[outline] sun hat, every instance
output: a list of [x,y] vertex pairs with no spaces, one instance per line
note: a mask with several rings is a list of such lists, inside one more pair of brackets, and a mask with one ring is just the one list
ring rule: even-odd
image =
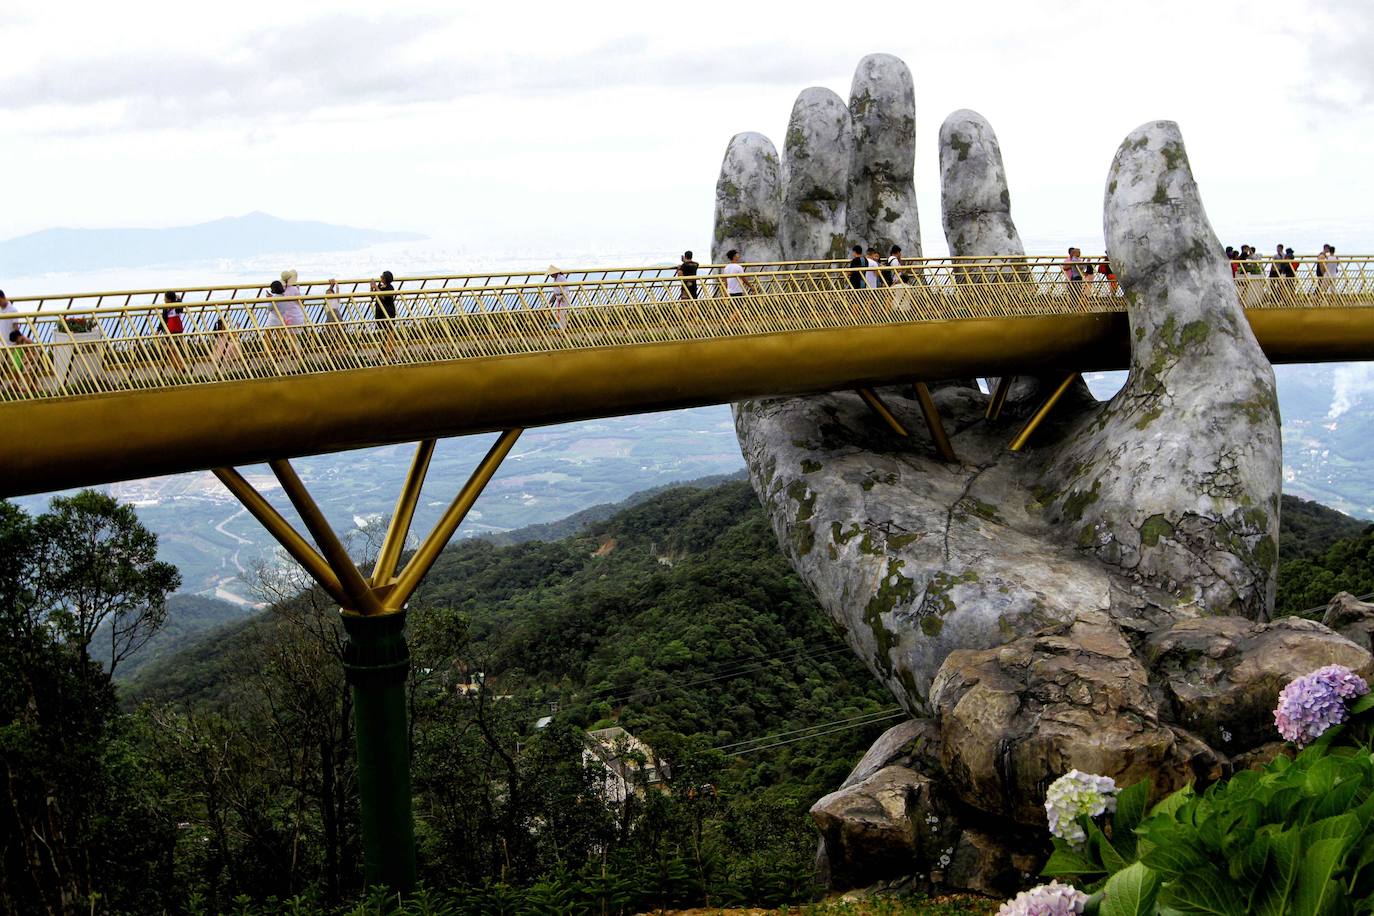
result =
[[297,278],[297,272],[293,269],[282,270],[281,279],[285,285],[290,285],[294,284]]

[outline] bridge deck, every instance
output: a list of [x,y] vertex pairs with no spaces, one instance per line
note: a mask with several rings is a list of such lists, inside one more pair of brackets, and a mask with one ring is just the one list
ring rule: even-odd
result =
[[[530,275],[427,277],[400,281],[393,293],[371,293],[355,280],[326,295],[322,283],[301,286],[305,325],[282,327],[283,300],[226,287],[186,290],[183,334],[164,333],[159,290],[18,299],[32,344],[9,349],[0,367],[0,421],[9,432],[0,448],[5,495],[418,439],[759,397],[965,376],[1122,368],[1129,352],[1122,295],[1103,277],[1070,283],[1058,258],[994,260],[943,259],[908,262],[898,285],[854,290],[849,270],[815,262],[748,266],[746,295],[726,296],[723,277],[712,272],[697,278],[698,298],[690,298],[670,267],[567,272],[564,283]],[[1303,260],[1294,279],[1238,274],[1239,293],[1261,345],[1274,362],[1374,359],[1374,258],[1344,258],[1340,276],[1318,279],[1311,260]],[[377,318],[385,297],[394,297],[395,319]]]

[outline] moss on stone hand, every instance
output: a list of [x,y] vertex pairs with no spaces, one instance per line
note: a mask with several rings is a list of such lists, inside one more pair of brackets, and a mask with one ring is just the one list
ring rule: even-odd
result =
[[1140,528],[1141,544],[1152,547],[1157,546],[1161,537],[1171,537],[1174,533],[1174,525],[1162,515],[1156,514],[1147,518]]

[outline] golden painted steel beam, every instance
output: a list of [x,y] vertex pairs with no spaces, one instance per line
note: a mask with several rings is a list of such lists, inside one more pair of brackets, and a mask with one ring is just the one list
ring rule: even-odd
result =
[[436,439],[430,438],[419,442],[374,566],[371,582],[374,587],[389,584],[395,576],[397,565],[412,524],[414,514],[436,443]]
[[942,421],[927,385],[922,382],[917,382],[914,387],[917,399],[937,452],[944,461],[951,463],[957,463],[958,459],[943,425]]
[[1006,401],[1014,376],[1002,376],[998,380],[987,407],[986,418],[992,420],[998,419]]
[[339,581],[346,600],[341,603],[344,608],[366,616],[383,613],[382,606],[304,485],[287,460],[279,459],[268,463]]
[[899,437],[906,438],[911,435],[872,388],[863,387],[855,390],[874,413]]
[[[907,322],[612,346],[584,346],[537,353],[498,354],[403,366],[316,371],[269,379],[231,378],[216,382],[0,403],[0,428],[19,432],[0,439],[0,498],[102,483],[404,442],[736,401],[983,375],[1042,375],[1127,368],[1130,342],[1127,316],[1119,312]],[[1251,308],[1246,315],[1265,354],[1276,364],[1374,359],[1374,307]]]
[[1078,372],[1068,374],[1055,390],[1027,421],[1013,439],[1009,447],[1011,451],[1016,452],[1022,450],[1038,427],[1042,423],[1075,380],[1080,377]]
[[434,529],[424,540],[396,579],[395,583],[385,597],[386,611],[400,610],[437,559],[497,469],[513,447],[524,429],[517,428],[503,431],[474,471],[470,478],[454,499]]
[[240,502],[323,589],[341,605],[347,605],[349,599],[338,578],[319,554],[261,495],[238,471],[229,467],[216,467],[212,472]]

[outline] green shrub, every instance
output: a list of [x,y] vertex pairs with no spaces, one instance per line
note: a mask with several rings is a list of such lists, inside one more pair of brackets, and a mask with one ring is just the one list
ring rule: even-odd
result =
[[1150,786],[1147,779],[1120,792],[1115,813],[1101,825],[1089,817],[1079,819],[1087,838],[1077,849],[1059,838],[1042,874],[1070,879],[1081,889],[1094,893],[1086,911],[1112,916],[1203,912],[1220,916],[1374,913],[1374,757],[1367,738],[1374,711],[1374,697],[1366,696],[1350,706],[1350,721],[1331,728],[1294,758],[1278,757],[1262,769],[1242,772],[1198,794],[1189,787],[1171,794],[1145,813]]

